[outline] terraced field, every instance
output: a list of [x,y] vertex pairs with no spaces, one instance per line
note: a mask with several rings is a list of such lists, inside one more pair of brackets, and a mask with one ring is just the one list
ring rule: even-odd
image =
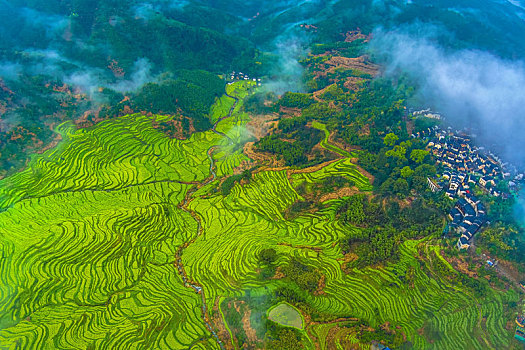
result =
[[75,131],[70,124],[63,124],[58,129],[64,140],[57,148],[46,152],[41,156],[34,157],[27,169],[0,182],[0,209],[5,209],[20,199],[37,198],[63,192],[75,192],[93,190],[116,190],[147,183],[169,182],[190,183],[203,181],[209,174],[210,163],[207,157],[206,150],[212,145],[225,142],[220,135],[210,132],[194,134],[190,139],[183,141],[168,138],[153,128],[151,118],[140,115],[129,115],[115,120],[104,122],[92,129]]
[[293,180],[295,185],[297,186],[303,182],[312,183],[319,183],[328,178],[334,176],[342,176],[351,181],[362,191],[371,191],[372,189],[370,182],[364,175],[360,173],[356,165],[352,163],[350,158],[347,158],[338,160],[314,172],[293,173],[291,177]]
[[[184,141],[168,138],[152,126],[153,118],[170,118],[165,116],[130,115],[101,123],[90,129],[78,130],[67,124],[59,126],[64,141],[56,148],[33,158],[27,170],[0,181],[0,348],[49,349],[113,349],[117,348],[194,349],[235,348],[231,341],[234,325],[228,323],[222,310],[213,306],[248,295],[273,297],[275,288],[286,286],[298,289],[282,279],[263,279],[260,275],[259,253],[266,248],[274,248],[278,254],[277,265],[284,266],[294,256],[314,267],[326,278],[321,293],[299,292],[306,301],[297,307],[304,313],[316,310],[305,318],[306,328],[302,334],[306,348],[344,348],[361,346],[356,325],[361,321],[374,329],[387,323],[417,349],[480,349],[509,347],[513,337],[505,328],[502,305],[519,297],[513,292],[490,291],[486,298],[476,298],[468,288],[451,282],[447,277],[458,272],[438,273],[439,247],[430,241],[408,241],[403,244],[401,262],[383,267],[360,269],[347,263],[336,242],[349,234],[361,235],[359,228],[341,226],[334,218],[339,199],[327,201],[315,212],[288,219],[282,214],[301,197],[294,189],[301,182],[318,182],[329,176],[340,175],[352,180],[361,191],[371,190],[368,181],[350,161],[349,155],[314,172],[291,173],[286,170],[255,172],[250,182],[236,183],[227,197],[214,190],[246,158],[241,147],[249,137],[243,127],[249,118],[242,110],[242,99],[249,93],[250,85],[244,82],[227,86],[227,94],[236,98],[224,97],[213,107],[211,118],[217,123],[214,130],[196,134]],[[222,320],[227,337],[218,342],[211,318]],[[254,324],[265,324],[256,318]]]
[[[369,268],[363,269],[353,268],[347,275],[341,270],[343,255],[332,243],[342,237],[346,229],[334,225],[333,219],[335,204],[314,215],[304,215],[292,221],[284,220],[279,211],[298,197],[290,187],[284,172],[267,172],[257,175],[249,185],[235,187],[227,198],[195,199],[191,207],[202,216],[205,235],[197,239],[186,251],[184,264],[192,268],[190,273],[210,291],[207,296],[211,302],[219,296],[239,297],[248,291],[258,291],[264,286],[281,286],[280,281],[261,281],[256,274],[258,253],[265,247],[275,247],[282,256],[296,256],[319,268],[326,278],[324,294],[319,296],[304,295],[309,305],[320,313],[330,314],[337,318],[357,318],[366,322],[372,327],[378,327],[387,322],[393,327],[397,327],[417,349],[471,349],[499,348],[511,345],[510,333],[505,329],[502,307],[504,301],[518,300],[515,293],[491,292],[487,298],[478,301],[466,288],[451,283],[443,276],[434,272],[432,262],[414,258],[428,245],[430,250],[435,248],[428,241],[407,241],[402,248],[401,262],[378,269]],[[489,311],[492,316],[485,321],[488,329],[485,333],[480,326],[483,318]],[[425,336],[425,332],[432,332],[433,344]],[[340,337],[346,337],[348,333],[342,332]]]
[[330,143],[329,140],[330,133],[327,129],[326,125],[321,123],[317,121],[313,121],[312,123],[312,127],[319,130],[323,131],[325,135],[325,138],[320,142],[321,146],[328,150],[329,150],[340,155],[344,157],[349,157],[356,156]]
[[229,140],[214,131],[195,134],[186,141],[170,139],[152,127],[153,118],[140,115],[131,115],[105,122],[91,129],[76,131],[67,123],[58,129],[64,140],[59,147],[34,158],[26,170],[1,182],[0,242],[4,259],[1,260],[0,311],[1,318],[0,347],[45,348],[117,348],[136,347],[159,348],[184,348],[201,344],[203,348],[218,347],[204,323],[201,314],[202,298],[185,286],[175,266],[175,256],[179,247],[197,236],[198,224],[192,216],[179,208],[188,190],[209,177],[211,164],[208,154],[212,147],[229,146]]

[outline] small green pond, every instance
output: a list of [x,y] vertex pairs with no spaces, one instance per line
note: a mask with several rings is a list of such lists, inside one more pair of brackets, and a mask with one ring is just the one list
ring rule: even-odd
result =
[[303,329],[304,325],[303,319],[300,313],[297,309],[290,305],[286,303],[281,303],[276,306],[270,309],[268,316],[269,319],[283,326],[292,327],[299,329]]

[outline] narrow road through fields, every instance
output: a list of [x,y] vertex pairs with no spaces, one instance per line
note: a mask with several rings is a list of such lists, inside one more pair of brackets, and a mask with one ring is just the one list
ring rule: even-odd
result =
[[[186,288],[191,288],[197,293],[201,295],[202,301],[202,315],[204,323],[217,342],[221,349],[225,349],[224,345],[213,328],[208,315],[208,307],[203,286],[197,281],[192,280],[187,274],[182,261],[182,257],[184,249],[191,245],[202,233],[202,229],[201,218],[195,212],[188,208],[188,206],[192,199],[194,193],[200,188],[214,181],[217,176],[215,170],[215,161],[212,155],[217,146],[211,146],[207,151],[207,155],[210,162],[210,176],[204,181],[193,186],[186,194],[183,200],[179,206],[180,209],[190,214],[198,223],[196,237],[183,245],[177,250],[175,262],[177,270],[181,276]],[[231,117],[239,101],[237,97],[229,95],[226,90],[226,84],[225,89],[225,95],[235,100],[227,115],[223,116],[216,121],[212,128],[213,132],[228,139],[233,142],[227,135],[217,130],[217,127],[220,122]]]

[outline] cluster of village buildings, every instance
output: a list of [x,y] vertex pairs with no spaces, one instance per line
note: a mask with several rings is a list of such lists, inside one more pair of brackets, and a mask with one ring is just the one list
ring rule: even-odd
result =
[[258,87],[262,85],[261,78],[250,78],[247,74],[240,72],[236,72],[234,71],[230,73],[228,77],[229,77],[230,82],[240,81],[243,80],[248,81],[250,80],[256,83],[257,83]]
[[[497,197],[509,197],[509,193],[501,190],[504,186],[499,186],[502,181],[508,181],[509,188],[516,187],[518,182],[523,181],[523,174],[516,174],[515,170],[509,172],[507,164],[503,163],[498,157],[481,147],[474,146],[469,136],[452,132],[450,128],[446,130],[437,126],[412,134],[413,137],[428,140],[428,148],[436,159],[441,171],[436,178],[427,178],[429,186],[433,192],[444,191],[451,200],[458,200],[449,214],[450,228],[461,234],[457,243],[458,249],[466,249],[470,247],[470,241],[487,220],[486,208],[473,194],[472,189],[476,187],[481,189],[486,194]],[[441,119],[438,114],[425,113],[424,116],[436,119]]]
[[[412,135],[413,137],[428,140],[428,148],[437,160],[440,171],[436,178],[427,178],[428,184],[432,191],[445,191],[447,197],[457,201],[448,216],[450,220],[448,227],[461,234],[456,245],[460,250],[469,248],[471,240],[488,219],[485,206],[471,191],[476,187],[491,196],[504,198],[510,196],[510,191],[518,191],[524,179],[524,174],[518,172],[517,169],[505,163],[495,155],[481,147],[474,146],[470,137],[466,135],[452,132],[451,127],[446,130],[436,126]],[[522,313],[517,316],[515,338],[525,343],[525,308]],[[427,110],[412,113],[415,117],[422,116],[433,119],[441,119],[441,115],[431,113]],[[521,282],[520,286],[525,292],[525,284]],[[487,264],[493,266],[493,262],[488,259]],[[504,180],[507,186],[499,186]]]
[[454,207],[449,214],[449,218],[451,221],[449,225],[450,228],[455,230],[461,234],[458,240],[457,245],[458,249],[468,249],[470,246],[470,242],[473,237],[479,230],[486,221],[486,210],[484,205],[473,195],[469,192],[466,192],[456,203]]
[[[505,169],[505,166],[498,157],[486,151],[481,147],[473,146],[470,137],[462,135],[457,135],[449,131],[435,127],[419,133],[419,137],[428,135],[431,140],[428,145],[438,162],[444,170],[436,185],[446,188],[446,193],[448,197],[452,199],[463,189],[467,189],[472,186],[477,185],[491,196],[509,195],[499,190],[497,185],[503,180],[510,180],[511,173]],[[517,176],[517,180],[521,180],[524,176],[521,174]],[[511,181],[509,185],[516,185]]]

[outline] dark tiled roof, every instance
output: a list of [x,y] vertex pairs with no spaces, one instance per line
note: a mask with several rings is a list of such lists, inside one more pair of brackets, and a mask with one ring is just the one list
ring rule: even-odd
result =
[[468,217],[469,216],[475,216],[476,212],[474,208],[473,209],[472,205],[468,204],[469,205],[465,206],[465,211]]
[[466,222],[470,222],[472,224],[474,221],[476,217],[473,215],[467,215],[464,217],[464,221]]
[[471,224],[463,222],[459,225],[459,226],[465,229],[466,231],[471,225]]

